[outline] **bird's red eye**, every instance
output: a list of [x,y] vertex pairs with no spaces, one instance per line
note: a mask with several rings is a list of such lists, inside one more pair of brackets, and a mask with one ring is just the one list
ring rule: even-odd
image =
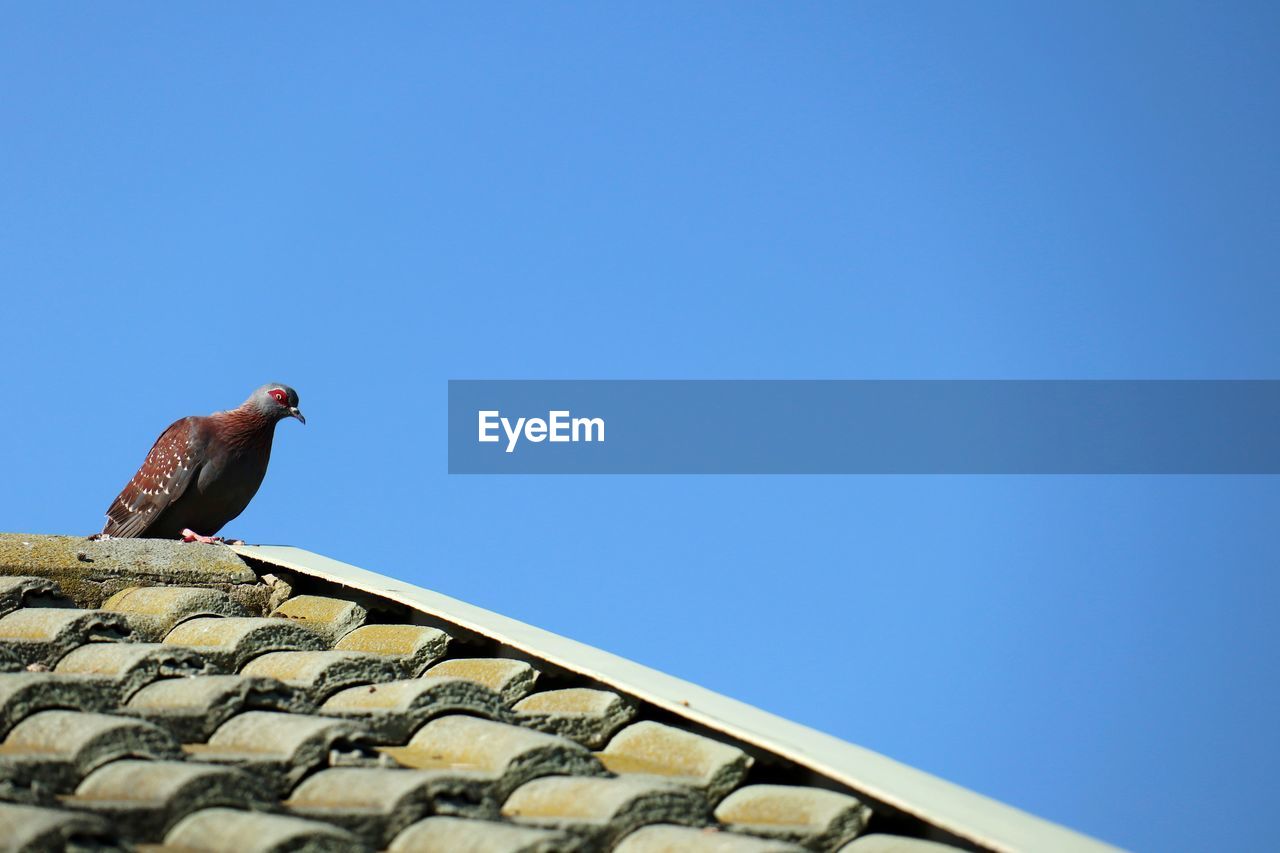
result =
[[275,401],[283,405],[287,400],[287,394],[282,390],[278,389],[274,389],[269,392]]

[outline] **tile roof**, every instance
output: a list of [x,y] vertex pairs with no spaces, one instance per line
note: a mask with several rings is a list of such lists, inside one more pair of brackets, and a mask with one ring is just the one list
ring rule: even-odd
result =
[[1106,846],[864,751],[615,657],[400,582],[292,549],[212,546],[141,540],[92,542],[76,538],[0,534],[0,850],[110,849],[268,851],[617,851],[917,853],[959,849],[1102,851]]

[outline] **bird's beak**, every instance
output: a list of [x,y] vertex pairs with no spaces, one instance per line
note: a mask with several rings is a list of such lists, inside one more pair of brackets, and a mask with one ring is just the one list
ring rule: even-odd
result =
[[290,416],[298,420],[305,425],[306,421],[305,418],[301,412],[297,407],[292,407],[288,410]]

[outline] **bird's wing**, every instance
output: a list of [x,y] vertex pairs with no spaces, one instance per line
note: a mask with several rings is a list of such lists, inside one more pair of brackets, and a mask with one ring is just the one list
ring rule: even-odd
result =
[[163,432],[152,447],[141,467],[107,510],[107,522],[102,533],[112,536],[128,538],[143,536],[148,527],[166,508],[180,497],[188,486],[199,465],[192,445],[196,432],[194,418],[184,418],[174,423]]

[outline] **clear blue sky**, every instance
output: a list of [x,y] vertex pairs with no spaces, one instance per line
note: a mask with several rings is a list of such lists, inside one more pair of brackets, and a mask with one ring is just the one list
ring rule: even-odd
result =
[[0,529],[89,534],[161,429],[177,417],[233,406],[264,380],[294,384],[310,423],[282,423],[271,470],[256,503],[226,532],[251,540],[294,544],[425,585],[649,664],[840,736],[1102,838],[1142,850],[1265,849],[1278,793],[1276,478],[938,477],[448,477],[444,433],[447,378],[1279,378],[1280,8],[1272,3],[1009,3],[646,4],[5,5],[0,18],[0,278],[3,282]]

